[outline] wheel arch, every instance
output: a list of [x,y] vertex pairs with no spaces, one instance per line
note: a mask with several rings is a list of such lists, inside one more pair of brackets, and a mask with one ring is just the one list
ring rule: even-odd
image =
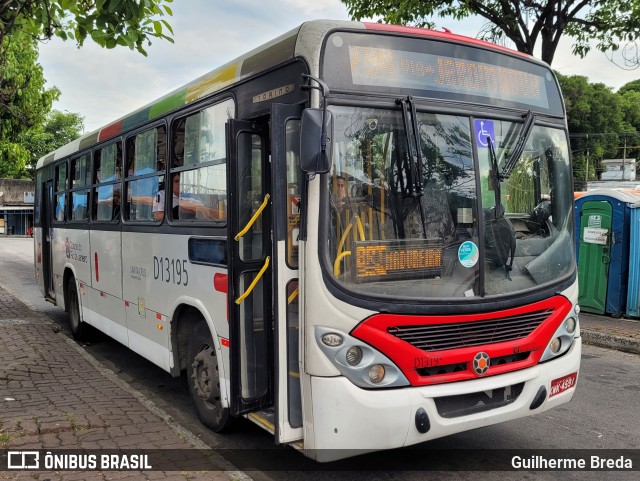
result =
[[[64,308],[65,312],[69,312],[69,299],[68,284],[70,279],[73,278],[76,284],[76,288],[80,305],[82,304],[80,291],[78,289],[78,280],[75,271],[71,265],[66,265],[64,268],[62,285],[63,289],[63,296]],[[82,308],[79,309],[81,318],[82,320]]]
[[[170,324],[170,337],[171,349],[173,360],[171,367],[171,375],[178,376],[187,366],[187,348],[189,340],[189,336],[195,324],[201,320],[205,321],[210,331],[216,350],[218,357],[221,352],[221,347],[218,332],[214,321],[209,312],[203,304],[196,299],[188,298],[182,298],[177,300],[176,304],[172,312]],[[223,371],[224,377],[224,363],[220,363],[219,369]]]

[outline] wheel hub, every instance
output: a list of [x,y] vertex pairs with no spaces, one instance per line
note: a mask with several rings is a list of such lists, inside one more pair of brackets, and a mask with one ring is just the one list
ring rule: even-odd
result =
[[192,377],[197,395],[205,401],[215,403],[218,396],[219,398],[219,391],[217,369],[217,363],[212,348],[208,346],[197,354],[194,359],[193,366],[193,372]]

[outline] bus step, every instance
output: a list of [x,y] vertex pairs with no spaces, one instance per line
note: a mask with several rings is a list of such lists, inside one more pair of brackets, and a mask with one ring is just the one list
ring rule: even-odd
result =
[[47,296],[46,295],[45,300],[48,302],[54,305],[57,305],[55,298]]
[[247,416],[247,418],[272,434],[275,434],[275,428],[274,424],[275,416],[275,412],[273,408],[271,408],[266,410],[249,413]]

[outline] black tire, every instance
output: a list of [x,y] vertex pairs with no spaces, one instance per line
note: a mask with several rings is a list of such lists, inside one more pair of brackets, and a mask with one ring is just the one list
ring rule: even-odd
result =
[[75,280],[72,276],[68,281],[67,286],[67,297],[69,305],[68,308],[70,329],[73,336],[76,340],[80,341],[84,340],[86,328],[86,324],[82,321],[80,311],[79,300]]
[[209,328],[205,321],[201,320],[195,324],[189,340],[187,356],[187,375],[190,394],[195,406],[200,421],[206,426],[215,432],[221,432],[229,428],[231,423],[229,409],[222,406],[218,364],[216,353]]

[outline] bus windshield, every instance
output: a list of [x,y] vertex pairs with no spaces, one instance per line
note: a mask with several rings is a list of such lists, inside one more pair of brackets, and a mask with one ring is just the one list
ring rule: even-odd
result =
[[[410,131],[401,109],[381,109],[333,106],[334,128],[333,169],[327,177],[328,233],[325,250],[332,277],[347,289],[358,294],[377,298],[440,299],[499,296],[555,282],[571,273],[574,265],[571,216],[572,208],[570,164],[567,137],[565,130],[534,124],[523,128],[523,122],[421,112],[413,113]],[[514,159],[513,151],[522,153]]]

